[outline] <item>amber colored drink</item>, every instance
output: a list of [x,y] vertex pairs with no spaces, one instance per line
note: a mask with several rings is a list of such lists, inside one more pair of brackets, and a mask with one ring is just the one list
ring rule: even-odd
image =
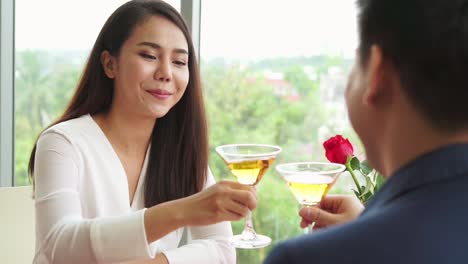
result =
[[[217,146],[215,150],[220,156],[228,167],[232,174],[236,177],[238,182],[245,185],[257,185],[263,177],[265,173],[272,164],[282,149],[278,146],[261,144],[229,144],[227,145]],[[236,235],[229,239],[232,246],[239,248],[249,249],[254,248],[260,248],[268,246],[271,242],[271,238],[267,236],[258,234],[255,232],[252,218],[252,214],[249,210],[245,218],[245,223],[244,228],[241,234]]]
[[271,166],[275,159],[274,157],[264,159],[246,160],[237,162],[227,163],[227,164],[233,175],[237,178],[238,182],[243,184],[250,185],[254,185],[258,184],[269,167]]
[[285,178],[289,187],[295,196],[299,203],[306,206],[310,206],[318,204],[321,200],[326,194],[333,184],[335,180],[334,178],[329,176],[323,175],[311,175],[299,174],[297,175],[291,175]]

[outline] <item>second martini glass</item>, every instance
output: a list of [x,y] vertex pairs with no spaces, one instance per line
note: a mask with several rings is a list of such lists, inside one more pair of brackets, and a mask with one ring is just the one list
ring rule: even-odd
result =
[[[286,182],[300,204],[304,207],[316,206],[328,192],[335,182],[338,176],[345,170],[345,166],[341,164],[324,162],[297,162],[295,163],[285,163],[277,165],[276,169]],[[307,233],[311,233],[315,224],[314,221],[305,231]]]

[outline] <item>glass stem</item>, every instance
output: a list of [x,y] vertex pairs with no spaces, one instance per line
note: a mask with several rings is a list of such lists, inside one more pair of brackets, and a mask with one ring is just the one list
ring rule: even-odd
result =
[[253,226],[252,217],[252,213],[249,209],[247,216],[245,218],[245,224],[244,229],[242,233],[242,240],[252,240],[256,239],[256,233]]
[[312,222],[309,226],[304,229],[304,234],[311,234],[313,231],[314,225],[315,227],[315,222]]

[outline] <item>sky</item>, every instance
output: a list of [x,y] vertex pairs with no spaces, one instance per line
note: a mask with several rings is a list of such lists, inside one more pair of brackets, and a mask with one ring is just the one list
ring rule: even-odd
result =
[[275,56],[293,56],[323,54],[343,55],[347,57],[353,57],[355,53],[356,42],[356,14],[354,0],[290,0],[286,1],[266,0],[210,0],[205,0],[202,4],[202,38],[206,36],[206,41],[201,42],[201,54],[222,55],[229,57],[262,58]]
[[[201,57],[208,58],[222,57],[229,59],[256,59],[278,57],[306,56],[319,54],[342,55],[352,59],[356,45],[356,14],[354,0],[290,0],[286,1],[274,0],[202,0],[201,49]],[[34,49],[90,50],[100,29],[109,15],[126,0],[16,0],[16,16],[15,41],[17,50]],[[168,0],[173,6],[178,6],[181,0]]]

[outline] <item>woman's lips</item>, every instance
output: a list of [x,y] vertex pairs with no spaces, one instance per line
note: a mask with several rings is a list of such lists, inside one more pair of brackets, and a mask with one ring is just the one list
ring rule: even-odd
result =
[[147,90],[147,92],[151,94],[154,97],[158,99],[163,100],[169,98],[172,94],[169,92],[165,90],[159,89],[155,89],[157,90]]

